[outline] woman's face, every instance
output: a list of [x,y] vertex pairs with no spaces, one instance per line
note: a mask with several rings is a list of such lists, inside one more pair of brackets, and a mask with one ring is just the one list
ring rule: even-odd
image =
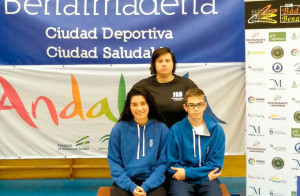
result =
[[165,53],[167,54],[163,54],[158,57],[155,62],[156,74],[163,76],[167,76],[172,75],[173,66],[173,62],[172,57],[170,53]]
[[140,124],[141,123],[147,122],[148,120],[149,107],[147,102],[145,98],[141,95],[136,95],[131,98],[130,106],[131,112],[133,116],[135,121]]

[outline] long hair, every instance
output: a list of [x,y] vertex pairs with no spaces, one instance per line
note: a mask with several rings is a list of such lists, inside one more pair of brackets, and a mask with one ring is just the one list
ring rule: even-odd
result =
[[166,47],[162,47],[157,49],[153,52],[150,64],[151,65],[150,68],[151,75],[155,75],[156,74],[156,70],[155,63],[157,59],[160,56],[164,54],[170,53],[172,58],[173,64],[173,68],[172,72],[174,75],[176,68],[176,62],[177,64],[175,56],[171,50],[171,49]]
[[135,87],[137,88],[133,88],[128,92],[123,110],[121,114],[118,122],[123,121],[132,121],[134,118],[134,116],[133,116],[130,108],[131,100],[133,96],[139,96],[139,95],[144,97],[148,105],[149,109],[148,118],[150,119],[154,119],[163,122],[163,121],[160,114],[158,110],[154,99],[152,95],[147,91],[143,88],[139,87]]

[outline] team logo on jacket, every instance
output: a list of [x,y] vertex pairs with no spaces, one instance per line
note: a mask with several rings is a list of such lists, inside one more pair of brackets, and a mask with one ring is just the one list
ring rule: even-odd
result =
[[183,99],[183,94],[180,90],[179,92],[173,92],[173,97],[171,98],[175,101],[182,101]]
[[149,142],[149,146],[152,147],[153,145],[153,139],[150,139]]

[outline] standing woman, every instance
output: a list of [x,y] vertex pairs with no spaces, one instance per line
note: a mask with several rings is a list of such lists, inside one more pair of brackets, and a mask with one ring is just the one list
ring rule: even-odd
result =
[[183,102],[184,95],[187,89],[192,88],[197,86],[193,81],[187,78],[182,77],[175,74],[176,66],[176,60],[174,55],[170,49],[166,47],[164,47],[155,50],[152,55],[150,71],[152,76],[151,76],[136,83],[133,87],[142,87],[151,93],[154,98],[157,105],[161,112],[162,117],[166,124],[169,128],[175,123],[185,118],[186,114],[182,106]]
[[111,176],[114,181],[114,183],[111,188],[111,196],[128,196],[132,195],[137,196],[166,196],[166,189],[162,185],[165,179],[166,163],[166,149],[169,130],[167,126],[160,121],[154,100],[150,93],[141,88],[132,88],[127,95],[123,111],[118,122],[112,129],[109,142],[108,153],[108,160],[110,168]]

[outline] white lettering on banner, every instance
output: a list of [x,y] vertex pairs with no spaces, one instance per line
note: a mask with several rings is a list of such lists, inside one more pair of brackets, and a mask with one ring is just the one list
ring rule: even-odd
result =
[[93,47],[95,48],[91,50],[83,50],[85,49],[80,50],[79,47],[75,47],[77,48],[72,50],[66,49],[62,49],[61,47],[57,47],[51,46],[47,48],[47,53],[48,57],[53,58],[57,58],[55,57],[62,58],[98,58],[97,53],[97,47]]
[[122,47],[119,48],[119,50],[113,50],[109,47],[104,47],[103,50],[103,58],[113,58],[117,59],[124,58],[151,58],[151,56],[155,49],[153,48],[155,47],[151,47],[150,50],[143,50],[143,52],[141,47],[137,48],[139,49],[133,50],[129,50],[125,49]]
[[46,30],[46,34],[47,38],[52,39],[98,39],[97,34],[97,28],[95,28],[92,30],[89,31],[85,30],[81,30],[81,32],[77,26],[74,30],[63,30],[59,28],[61,27],[54,28],[56,27],[48,27]]
[[[33,1],[25,0],[5,0],[5,14],[11,15],[14,14],[18,14],[19,12],[23,12],[29,15],[36,15],[40,14],[49,15],[64,15],[68,16],[73,15],[100,15],[100,9],[105,16],[110,14],[115,15],[124,15],[128,16],[133,15],[162,15],[160,14],[168,15],[172,15],[179,14],[186,15],[189,13],[193,15],[199,15],[199,12],[205,15],[210,14],[219,14],[216,10],[216,5],[215,0],[211,0],[211,2],[207,2],[205,3],[201,0],[161,0],[163,1],[155,0],[135,0],[131,3],[124,4],[120,5],[121,0],[106,0],[102,1],[98,0],[75,0],[68,2],[60,0],[39,0]],[[177,7],[181,7],[181,13],[176,13],[176,11],[180,9],[173,9]],[[186,6],[191,4],[193,6]],[[64,2],[64,4],[60,2]],[[190,10],[186,10],[189,8]]]
[[127,30],[119,30],[113,31],[113,29],[107,27],[103,27],[102,29],[103,33],[103,39],[110,39],[114,37],[116,39],[123,39],[124,42],[126,42],[130,39],[164,39],[162,38],[169,39],[174,39],[173,34],[171,30],[156,30],[156,27],[151,28],[153,29],[143,30],[135,30],[131,31]]

